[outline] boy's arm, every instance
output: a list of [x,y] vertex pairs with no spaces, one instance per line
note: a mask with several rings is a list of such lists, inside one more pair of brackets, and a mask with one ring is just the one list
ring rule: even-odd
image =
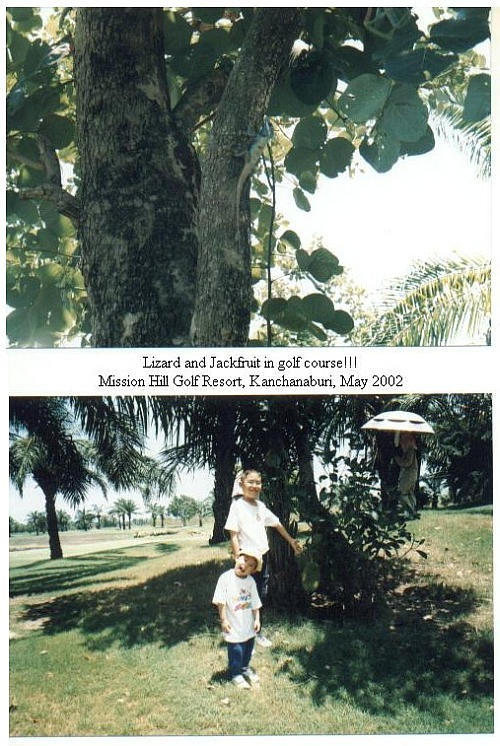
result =
[[233,530],[229,531],[230,535],[230,540],[232,551],[233,556],[235,559],[239,556],[240,552],[239,542],[238,537],[238,532],[236,531],[231,531]]
[[274,527],[278,532],[289,544],[293,550],[295,554],[299,554],[303,551],[303,547],[297,539],[292,538],[288,532],[283,525],[280,523],[274,526]]
[[260,608],[256,608],[258,609],[253,609],[254,623],[254,630],[257,634],[260,630]]
[[222,631],[228,633],[231,631],[231,627],[226,617],[226,605],[223,603],[218,603],[217,606],[220,621],[221,625]]

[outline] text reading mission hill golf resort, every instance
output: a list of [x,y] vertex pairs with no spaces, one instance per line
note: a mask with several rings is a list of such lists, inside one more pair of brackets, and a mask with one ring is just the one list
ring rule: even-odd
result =
[[235,391],[263,389],[282,390],[299,389],[303,390],[348,389],[363,390],[367,388],[401,388],[405,385],[404,376],[397,370],[361,372],[358,356],[350,354],[333,357],[314,357],[295,354],[279,357],[254,354],[225,354],[203,354],[186,356],[158,357],[143,354],[140,358],[140,372],[135,373],[115,371],[98,373],[98,386],[104,388],[161,389],[166,392],[183,390],[206,391],[227,389]]

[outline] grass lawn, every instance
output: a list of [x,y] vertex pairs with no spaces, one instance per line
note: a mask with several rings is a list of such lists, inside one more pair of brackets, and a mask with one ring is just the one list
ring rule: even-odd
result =
[[257,649],[253,661],[262,685],[249,691],[234,690],[225,677],[226,657],[211,599],[218,575],[230,566],[228,546],[209,547],[210,526],[178,528],[153,536],[94,531],[61,534],[65,559],[48,561],[47,537],[12,537],[11,546],[10,736],[228,735],[492,733],[493,729],[492,511],[426,511],[410,526],[419,538],[426,537],[427,561],[413,553],[405,558],[397,588],[372,622],[323,620],[304,617],[286,618],[266,609],[264,627],[275,643],[271,649]]

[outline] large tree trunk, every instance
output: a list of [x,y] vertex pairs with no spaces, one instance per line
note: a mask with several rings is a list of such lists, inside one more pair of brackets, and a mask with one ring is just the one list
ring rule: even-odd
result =
[[232,498],[232,491],[236,458],[235,447],[236,410],[234,404],[228,396],[220,401],[215,439],[216,447],[215,462],[214,504],[213,505],[214,523],[212,535],[208,543],[212,545],[226,541],[228,537],[225,533],[224,528]]
[[63,557],[63,554],[59,536],[56,510],[55,505],[55,492],[48,488],[44,487],[46,517],[47,521],[47,529],[49,537],[50,559],[59,559]]
[[[270,550],[269,555],[270,568],[269,591],[268,601],[271,606],[293,611],[304,607],[306,598],[303,588],[299,569],[293,551],[287,542],[273,529],[268,529]],[[278,516],[282,524],[290,531],[290,502],[286,492],[286,479],[283,473],[280,479],[276,473],[272,485],[272,509]]]
[[[244,164],[243,157],[235,155],[248,147],[248,131],[257,132],[260,128],[269,102],[272,89],[282,67],[288,60],[290,51],[299,29],[300,8],[257,8],[250,27],[218,108],[202,171],[199,223],[200,250],[197,273],[197,288],[192,332],[194,344],[204,346],[237,346],[246,345],[248,337],[252,291],[248,230],[241,230],[237,220],[236,192],[238,179]],[[248,208],[242,204],[241,215],[248,227]],[[245,190],[248,195],[248,183]]]
[[[264,482],[272,511],[279,517],[280,521],[290,534],[294,534],[290,524],[291,503],[287,487],[292,468],[289,449],[286,445],[287,439],[285,435],[289,426],[289,418],[295,413],[284,406],[284,399],[269,399],[268,421],[269,425],[269,442],[273,452],[268,454]],[[306,598],[302,585],[300,573],[293,551],[285,540],[273,529],[268,530],[270,550],[269,555],[270,569],[269,592],[269,604],[275,607],[293,610],[304,606]]]
[[78,8],[75,35],[75,77],[77,96],[77,138],[80,157],[79,168],[81,183],[78,193],[80,208],[79,236],[85,280],[88,293],[94,346],[132,347],[181,345],[187,342],[193,307],[197,241],[195,226],[199,181],[197,158],[183,132],[178,128],[171,112],[166,81],[162,26],[162,8]]

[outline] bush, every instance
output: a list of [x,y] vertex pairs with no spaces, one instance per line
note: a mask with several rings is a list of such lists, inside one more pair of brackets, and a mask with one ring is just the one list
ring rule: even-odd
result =
[[321,501],[328,511],[315,525],[301,561],[303,586],[317,599],[347,616],[364,616],[373,614],[375,605],[385,597],[390,558],[397,558],[400,550],[412,537],[398,508],[390,512],[383,511],[371,464],[364,460],[342,458],[335,460],[336,473],[322,479],[329,482],[323,486],[320,493]]

